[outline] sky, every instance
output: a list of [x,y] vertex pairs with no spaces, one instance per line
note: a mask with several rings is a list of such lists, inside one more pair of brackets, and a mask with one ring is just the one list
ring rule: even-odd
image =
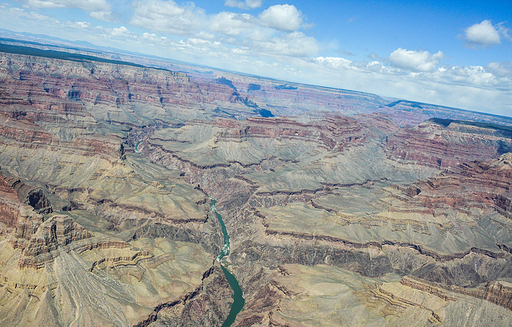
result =
[[379,95],[503,115],[512,117],[512,0],[420,1],[380,1],[360,0],[356,1],[256,0],[198,0],[194,1],[152,0],[20,0],[10,1],[0,0],[0,28],[12,31],[47,35],[73,41],[86,41],[99,46],[107,46],[206,66],[290,81],[373,93]]

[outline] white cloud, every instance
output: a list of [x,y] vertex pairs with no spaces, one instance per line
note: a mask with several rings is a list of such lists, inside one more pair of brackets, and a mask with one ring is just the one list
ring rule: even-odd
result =
[[320,64],[330,66],[331,68],[338,69],[342,67],[349,67],[352,62],[349,60],[339,57],[318,57],[314,59]]
[[262,0],[247,0],[243,1],[231,0],[226,0],[225,2],[225,6],[233,7],[237,7],[241,9],[252,9],[260,7],[262,4]]
[[259,15],[260,22],[264,25],[278,30],[285,31],[294,31],[300,28],[302,21],[302,14],[296,7],[292,5],[285,4],[283,5],[275,5],[270,7],[264,11]]
[[88,11],[95,11],[93,12],[103,11],[107,12],[110,11],[110,6],[106,0],[53,0],[49,1],[41,0],[28,0],[26,3],[30,6],[40,8],[52,9],[57,8],[65,7],[72,8],[76,8]]
[[90,12],[89,15],[90,17],[101,21],[110,22],[114,20],[112,16],[112,13],[107,11],[92,11],[94,12]]
[[197,7],[191,2],[184,6],[180,6],[173,1],[152,0],[144,1],[139,0],[133,3],[134,9],[134,15],[131,20],[130,23],[136,26],[150,29],[156,31],[165,32],[177,35],[193,35],[201,30],[202,26],[207,23],[207,18],[203,10]]
[[87,22],[67,22],[67,26],[69,26],[75,28],[82,29],[86,29],[93,25]]
[[255,22],[255,18],[248,14],[238,14],[230,12],[221,12],[212,18],[210,27],[212,31],[232,36],[237,36],[243,33],[246,33],[256,28]]
[[391,64],[395,66],[403,69],[421,72],[426,72],[435,70],[439,63],[444,57],[443,53],[439,51],[435,54],[431,54],[427,51],[416,51],[399,48],[392,52],[388,58],[388,60]]
[[9,18],[15,20],[16,26],[20,25],[19,22],[20,18],[24,17],[28,22],[33,23],[29,25],[35,26],[33,24],[42,23],[47,24],[50,26],[62,24],[60,22],[52,17],[47,16],[34,11],[29,11],[24,9],[18,8],[4,8],[2,15],[3,16],[1,21],[7,23],[3,28],[12,29],[12,24],[9,24]]
[[[257,16],[244,13],[223,12],[215,15],[208,15],[192,3],[176,2],[172,0],[135,0],[132,5],[133,15],[130,22],[108,27],[94,26],[87,22],[60,22],[44,14],[44,10],[29,10],[34,7],[47,9],[69,7],[89,10],[90,17],[103,20],[112,21],[111,8],[102,0],[80,2],[73,0],[19,0],[27,4],[23,9],[0,3],[3,16],[0,22],[0,29],[15,26],[16,31],[40,31],[45,34],[71,39],[79,37],[85,41],[104,46],[111,46],[184,61],[287,80],[357,90],[425,102],[510,115],[512,100],[512,62],[491,62],[485,66],[439,66],[444,57],[442,51],[432,54],[427,51],[413,51],[399,48],[384,59],[371,52],[368,61],[352,61],[341,57],[327,56],[321,53],[321,45],[317,39],[298,31],[305,28],[302,14],[295,6],[287,5],[272,6]],[[464,38],[476,46],[492,46],[492,31],[485,32],[486,25],[498,34],[501,43],[509,37],[509,30],[505,28],[503,23],[492,25],[488,20],[467,29]],[[243,5],[249,6],[251,2],[244,0],[224,0],[239,8]],[[343,48],[338,45],[331,51]],[[19,24],[20,18],[27,24]]]
[[512,79],[512,61],[507,61],[509,62],[490,62],[485,69],[491,72],[495,75],[499,77],[502,77]]
[[66,7],[62,4],[51,1],[30,0],[29,0],[27,3],[28,5],[39,8],[52,9],[57,8],[59,8]]
[[113,28],[111,35],[116,36],[127,36],[131,34],[128,29],[124,26],[122,26],[118,28]]
[[508,37],[508,29],[504,28],[502,23],[493,26],[490,20],[485,20],[478,24],[475,24],[465,29],[465,37],[466,41],[468,41],[470,45],[486,47],[496,45],[501,43],[501,36]]
[[262,13],[259,17],[255,17],[249,14],[240,14],[229,12],[222,12],[212,17],[210,21],[210,30],[215,33],[219,33],[229,37],[222,39],[224,43],[233,45],[239,47],[243,47],[245,53],[249,54],[255,57],[265,56],[274,57],[282,55],[299,57],[303,56],[314,55],[319,51],[319,46],[315,38],[307,36],[300,32],[294,30],[300,27],[301,20],[299,11],[293,6],[286,5],[284,6],[275,6],[271,7]]
[[442,67],[432,74],[423,76],[423,80],[430,80],[446,84],[452,84],[485,88],[497,86],[500,82],[492,73],[487,71],[483,66],[454,66],[452,67]]
[[146,32],[142,34],[142,39],[145,40],[149,41],[154,42],[162,40],[159,36],[158,38],[157,35],[153,33],[148,33]]
[[319,52],[319,48],[316,39],[312,37],[309,37],[300,32],[293,32],[293,33],[277,36],[269,40],[261,41],[255,41],[250,44],[253,52],[265,54],[272,57],[282,55],[286,56],[299,57],[312,56]]

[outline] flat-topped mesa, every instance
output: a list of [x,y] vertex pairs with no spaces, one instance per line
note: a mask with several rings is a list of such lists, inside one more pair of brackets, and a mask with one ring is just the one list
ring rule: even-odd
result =
[[255,124],[261,124],[269,126],[287,126],[285,125],[301,127],[303,128],[306,127],[313,127],[313,125],[311,124],[306,124],[292,120],[287,117],[250,117],[246,119],[246,121]]
[[390,138],[385,150],[390,159],[403,163],[410,163],[441,168],[453,167],[461,163],[475,160],[484,161],[499,157],[503,153],[512,150],[512,133],[501,132],[498,127],[463,124],[451,124],[444,126],[433,121],[427,121],[414,128],[406,127]]
[[[142,84],[165,85],[171,80],[175,83],[183,84],[190,83],[190,78],[185,73],[145,67],[131,64],[114,63],[110,63],[98,61],[80,61],[40,57],[20,54],[4,53],[0,53],[0,67],[7,69],[8,74],[13,78],[26,81],[39,82],[39,78],[55,77],[56,76],[68,79],[86,79],[93,75],[98,81],[122,81],[126,86],[126,81],[131,81]],[[170,80],[164,79],[160,77],[168,77]]]

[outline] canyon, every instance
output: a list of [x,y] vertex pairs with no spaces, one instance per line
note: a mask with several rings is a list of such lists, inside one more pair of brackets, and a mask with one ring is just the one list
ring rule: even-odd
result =
[[[351,91],[267,79],[146,58],[123,56],[114,61],[84,51],[73,56],[4,43],[0,55],[0,322],[6,326],[220,326],[226,321],[233,303],[233,290],[225,276],[224,268],[237,279],[245,302],[231,326],[342,326],[509,325],[512,315],[512,119]],[[222,223],[229,235],[229,254],[219,256],[225,244]]]

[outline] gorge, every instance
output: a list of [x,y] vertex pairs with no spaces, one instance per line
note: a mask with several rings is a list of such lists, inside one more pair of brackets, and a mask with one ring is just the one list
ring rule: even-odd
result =
[[[230,312],[228,316],[222,325],[223,327],[227,327],[231,326],[235,319],[237,315],[242,309],[245,303],[245,299],[243,297],[243,293],[235,277],[221,264],[221,268],[230,286],[233,291],[233,299],[234,301],[231,307]],[[216,259],[219,263],[223,257],[229,255],[230,250],[229,236],[221,215],[217,211],[215,207],[216,200],[210,196],[212,210],[216,215],[221,226],[224,239],[223,246],[219,254]]]
[[387,100],[376,95],[267,79],[156,60],[152,68],[140,64],[151,59],[131,58],[131,63],[103,61],[87,52],[69,57],[20,49],[14,53],[1,48],[0,59],[0,323],[4,326],[80,326],[103,325],[126,326],[260,326],[508,325],[512,316],[512,118],[401,100]]

